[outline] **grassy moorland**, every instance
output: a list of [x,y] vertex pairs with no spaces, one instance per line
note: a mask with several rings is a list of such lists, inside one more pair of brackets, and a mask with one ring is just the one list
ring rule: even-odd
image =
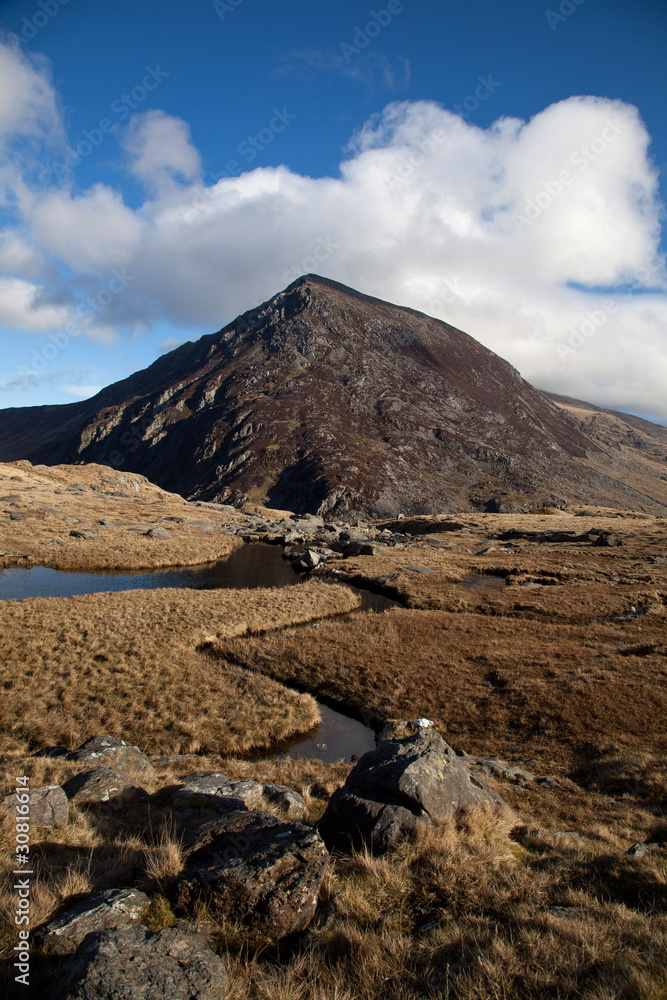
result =
[[[0,567],[42,565],[64,570],[151,569],[169,566],[193,565],[224,558],[240,543],[239,539],[214,529],[235,519],[234,515],[190,505],[182,497],[164,491],[138,474],[121,472],[95,464],[76,466],[32,466],[29,462],[0,463]],[[158,528],[165,530],[170,538],[148,538],[146,532]],[[73,531],[93,532],[94,538],[77,538],[69,534]]]
[[202,644],[257,631],[273,629],[355,609],[359,600],[348,588],[310,583],[293,589],[256,589],[240,594],[232,590],[203,591],[166,589],[97,594],[80,597],[8,601],[0,603],[0,683],[4,692],[0,714],[0,748],[11,750],[57,744],[72,748],[99,732],[114,733],[152,753],[205,752],[242,753],[310,729],[320,717],[312,697],[292,691],[271,679],[235,666],[225,666],[196,651]]
[[[581,517],[562,511],[522,515],[461,515],[454,531],[436,518],[404,519],[386,527],[412,533],[405,545],[335,562],[341,580],[371,581],[402,606],[382,614],[334,617],[359,603],[347,588],[311,583],[276,591],[132,592],[59,600],[7,602],[0,607],[2,764],[8,788],[18,770],[31,776],[31,785],[60,783],[87,764],[31,757],[28,751],[51,741],[73,746],[104,728],[152,753],[196,752],[197,757],[140,776],[151,800],[118,814],[73,808],[71,823],[63,830],[34,832],[36,922],[83,893],[123,885],[140,885],[153,896],[143,921],[154,930],[174,921],[167,897],[185,858],[167,796],[181,774],[216,769],[234,777],[286,783],[303,793],[313,823],[352,765],[342,762],[242,759],[247,748],[307,728],[318,714],[313,695],[331,699],[379,720],[428,716],[454,748],[520,766],[535,775],[530,781],[489,778],[509,805],[498,813],[475,811],[437,829],[423,830],[384,858],[338,854],[326,881],[317,920],[300,940],[279,945],[253,937],[231,923],[220,925],[216,946],[230,967],[229,1000],[580,1000],[662,1000],[667,994],[667,644],[667,521],[644,514],[582,508]],[[584,535],[593,528],[614,532],[620,547],[545,537],[550,531]],[[8,956],[13,942],[10,888],[0,898],[7,922],[1,946]],[[10,877],[11,826],[0,816],[4,872]],[[29,546],[28,519],[11,524],[16,552]],[[35,956],[36,973],[44,983],[57,974],[57,961]],[[77,490],[69,516],[78,517],[87,494]],[[529,537],[500,538],[509,529]]]

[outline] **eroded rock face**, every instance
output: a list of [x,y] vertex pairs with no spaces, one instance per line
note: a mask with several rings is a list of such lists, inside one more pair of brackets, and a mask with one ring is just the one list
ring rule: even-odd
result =
[[[582,425],[526,382],[512,366],[461,331],[431,317],[378,300],[317,275],[306,275],[264,304],[238,318],[217,333],[183,345],[131,377],[105,389],[92,399],[67,405],[0,411],[1,458],[9,460],[28,455],[36,462],[97,462],[141,473],[164,488],[209,502],[237,501],[251,492],[269,507],[338,516],[352,512],[372,516],[438,513],[464,509],[523,510],[546,505],[580,501],[625,508],[653,503],[646,494],[624,484],[619,453],[611,461],[602,447],[583,432]],[[583,463],[588,451],[605,474]],[[644,470],[662,491],[658,473]],[[655,512],[666,509],[657,499]]]
[[275,939],[306,929],[315,914],[320,886],[329,862],[328,850],[315,830],[298,822],[286,823],[267,813],[237,810],[201,828],[191,840],[187,867],[174,892],[174,910],[186,916],[198,902],[203,902],[213,917],[234,919]]
[[153,933],[142,927],[123,926],[88,935],[76,951],[63,965],[57,981],[46,994],[46,1000],[164,1000],[196,1000],[223,1000],[229,984],[225,965],[206,943],[203,935],[190,933],[182,926],[169,928]]
[[138,889],[110,889],[92,895],[78,904],[66,910],[53,920],[36,931],[34,940],[49,954],[65,955],[73,953],[89,933],[99,932],[122,924],[136,922],[149,904],[149,897]]
[[383,739],[378,749],[365,754],[350,773],[344,785],[334,793],[317,828],[328,847],[344,849],[368,847],[380,854],[395,845],[421,822],[435,823],[447,820],[463,808],[482,803],[501,805],[504,800],[482,779],[472,774],[452,749],[433,728],[423,728],[405,738]]

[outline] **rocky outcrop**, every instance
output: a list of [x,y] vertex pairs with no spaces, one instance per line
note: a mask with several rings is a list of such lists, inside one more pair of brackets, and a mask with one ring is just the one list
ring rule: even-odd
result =
[[88,935],[74,954],[64,963],[57,980],[46,994],[46,1000],[152,1000],[184,998],[200,1000],[224,1000],[228,985],[227,971],[223,962],[206,943],[205,935],[196,933],[196,925],[190,930],[178,925],[153,933],[142,927],[123,926]]
[[320,886],[329,863],[329,855],[318,833],[310,827],[297,822],[285,823],[268,813],[237,810],[199,829],[191,839],[186,871],[179,879],[173,898],[175,912],[186,915],[199,903],[204,903],[212,917],[232,919],[276,939],[304,930],[312,920],[316,910]]
[[424,514],[473,509],[508,511],[577,502],[664,512],[667,493],[658,468],[645,463],[640,477],[619,451],[610,456],[604,444],[586,435],[583,425],[526,382],[512,366],[460,330],[418,312],[375,299],[317,275],[306,275],[265,303],[212,334],[161,357],[147,369],[104,389],[92,399],[72,404],[0,411],[0,459],[55,463],[97,462],[140,473],[167,489],[207,502],[238,501],[250,495],[268,506],[338,516],[353,511],[366,515]]
[[482,778],[472,774],[453,750],[431,726],[412,726],[412,733],[402,738],[396,736],[383,739],[378,749],[365,754],[350,773],[344,785],[332,795],[318,828],[329,849],[369,848],[378,853],[388,850],[415,829],[419,823],[433,824],[447,820],[464,808],[483,803],[498,806],[504,801]]

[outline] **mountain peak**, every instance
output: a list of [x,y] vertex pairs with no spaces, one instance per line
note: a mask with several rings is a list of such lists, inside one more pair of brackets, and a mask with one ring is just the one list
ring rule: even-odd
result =
[[163,487],[194,498],[226,501],[246,498],[272,506],[337,515],[447,512],[468,509],[519,509],[591,501],[610,506],[638,506],[648,498],[599,471],[606,461],[603,446],[585,435],[579,422],[522,379],[512,366],[459,329],[406,307],[393,305],[316,274],[304,274],[270,300],[242,315],[218,332],[161,357],[148,368],[78,404],[0,412],[1,460],[25,458],[44,463],[97,462],[143,474]]

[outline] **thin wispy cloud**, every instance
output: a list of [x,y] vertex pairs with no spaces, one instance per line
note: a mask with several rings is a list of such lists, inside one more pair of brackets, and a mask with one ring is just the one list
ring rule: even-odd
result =
[[315,73],[341,77],[362,85],[368,90],[381,89],[392,91],[404,90],[410,82],[411,72],[409,59],[398,55],[393,63],[387,55],[381,52],[361,53],[353,59],[347,58],[338,50],[290,50],[281,57],[280,63],[275,72],[275,76],[293,76],[304,79]]

